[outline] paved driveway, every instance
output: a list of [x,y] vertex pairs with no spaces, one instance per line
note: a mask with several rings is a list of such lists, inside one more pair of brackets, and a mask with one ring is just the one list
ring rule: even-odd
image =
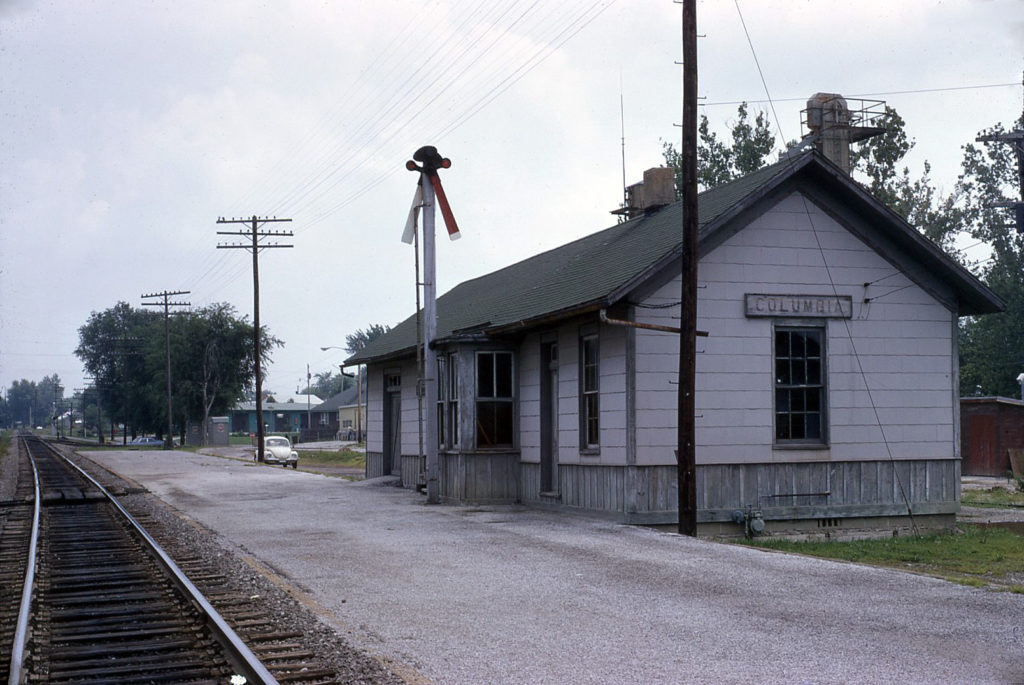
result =
[[1024,596],[970,588],[911,574],[747,549],[575,516],[510,507],[426,506],[421,496],[403,490],[209,456],[161,452],[103,452],[92,455],[260,559],[308,594],[338,630],[352,630],[356,644],[407,664],[431,680],[446,683],[624,683],[699,682],[818,683],[831,682],[968,683],[1024,681]]

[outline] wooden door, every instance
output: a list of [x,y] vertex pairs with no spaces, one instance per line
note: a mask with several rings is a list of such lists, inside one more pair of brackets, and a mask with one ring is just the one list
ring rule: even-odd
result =
[[994,415],[978,414],[968,416],[967,429],[967,454],[962,465],[963,475],[1005,476],[1006,464],[1001,462],[997,457],[995,446],[995,419]]

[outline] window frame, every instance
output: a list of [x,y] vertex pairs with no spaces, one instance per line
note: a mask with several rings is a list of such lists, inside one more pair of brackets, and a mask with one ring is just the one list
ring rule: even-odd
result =
[[[578,345],[579,405],[579,448],[581,454],[595,455],[600,453],[600,434],[601,430],[600,419],[600,344],[599,331],[595,325],[580,328]],[[587,349],[589,341],[593,343],[593,364],[588,363]],[[594,387],[589,387],[587,374],[588,368],[593,368]],[[592,425],[594,434],[590,434]],[[595,440],[591,441],[592,436]]]
[[459,425],[458,421],[459,411],[458,403],[459,399],[459,391],[458,356],[455,352],[451,354],[437,354],[437,365],[438,392],[437,407],[438,435],[438,449],[454,449],[459,447]]
[[[823,323],[817,325],[806,322],[777,321],[772,328],[772,360],[771,364],[772,386],[772,425],[773,447],[781,449],[820,449],[829,447],[828,382],[827,326]],[[794,357],[792,353],[792,338],[790,338],[790,348],[785,356],[779,357],[778,338],[780,333],[813,333],[818,339],[818,356],[806,355]],[[804,360],[804,374],[810,362],[818,361],[818,382],[810,382],[793,382],[792,376],[786,384],[781,382],[778,365],[783,359],[791,364],[795,360]],[[808,393],[801,400],[802,408],[793,409],[792,394],[788,398],[788,406],[784,412],[780,410],[780,392],[811,391],[817,390],[817,411],[807,410]],[[794,417],[798,415],[803,417],[803,437],[780,437],[780,416]],[[812,414],[818,415],[818,437],[807,437],[806,417]]]
[[[514,352],[507,350],[476,350],[474,357],[474,394],[475,428],[473,432],[474,447],[478,450],[508,450],[516,448],[517,441],[516,418],[516,361]],[[480,408],[485,405],[491,405],[496,410],[500,409],[507,412],[509,442],[493,442],[489,444],[481,444],[481,432],[485,427],[481,422],[483,413]],[[485,357],[491,357],[490,369],[492,376],[489,380],[491,395],[481,395],[481,359]],[[508,395],[500,395],[499,391],[505,384],[498,378],[499,366],[497,362],[498,356],[508,356],[508,376],[507,381]]]

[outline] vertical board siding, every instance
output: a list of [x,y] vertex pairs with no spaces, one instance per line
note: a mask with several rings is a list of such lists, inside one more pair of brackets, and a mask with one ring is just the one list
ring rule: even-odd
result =
[[380,477],[384,475],[383,470],[383,452],[369,451],[366,452],[366,469],[365,476],[367,479]]
[[561,489],[562,502],[565,506],[602,511],[623,512],[624,467],[569,464],[559,466],[559,481]]
[[420,479],[421,466],[422,460],[418,455],[408,455],[404,454],[400,456],[401,466],[401,486],[407,489],[415,489],[419,483]]
[[911,461],[888,461],[818,462],[799,464],[698,465],[698,510],[740,509],[750,506],[768,511],[775,507],[828,507],[837,518],[846,515],[844,508],[866,505],[890,505],[905,506],[904,493],[911,505],[924,503],[953,504],[959,500],[959,469],[956,460],[915,460]]
[[512,503],[520,499],[519,473],[520,469],[518,453],[447,453],[440,455],[440,471],[441,475],[440,496],[444,501],[490,503]]

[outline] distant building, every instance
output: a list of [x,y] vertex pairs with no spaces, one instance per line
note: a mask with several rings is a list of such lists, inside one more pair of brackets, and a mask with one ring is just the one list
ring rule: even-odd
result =
[[[263,417],[267,432],[274,433],[297,433],[308,426],[312,413],[323,401],[315,395],[280,396],[268,395],[262,404]],[[231,411],[231,432],[257,433],[256,401],[239,402]]]
[[1024,450],[1024,402],[1013,398],[997,397],[969,397],[960,400],[962,469],[963,475],[973,475],[1006,477],[1011,470],[1010,450]]
[[[357,427],[360,426],[365,435],[366,427],[366,384],[364,378],[361,396],[355,385],[340,393],[329,398],[319,405],[313,413],[313,424],[307,435],[307,431],[303,431],[303,441],[336,439],[347,440],[355,440]],[[357,412],[362,416],[361,420],[357,419]]]

